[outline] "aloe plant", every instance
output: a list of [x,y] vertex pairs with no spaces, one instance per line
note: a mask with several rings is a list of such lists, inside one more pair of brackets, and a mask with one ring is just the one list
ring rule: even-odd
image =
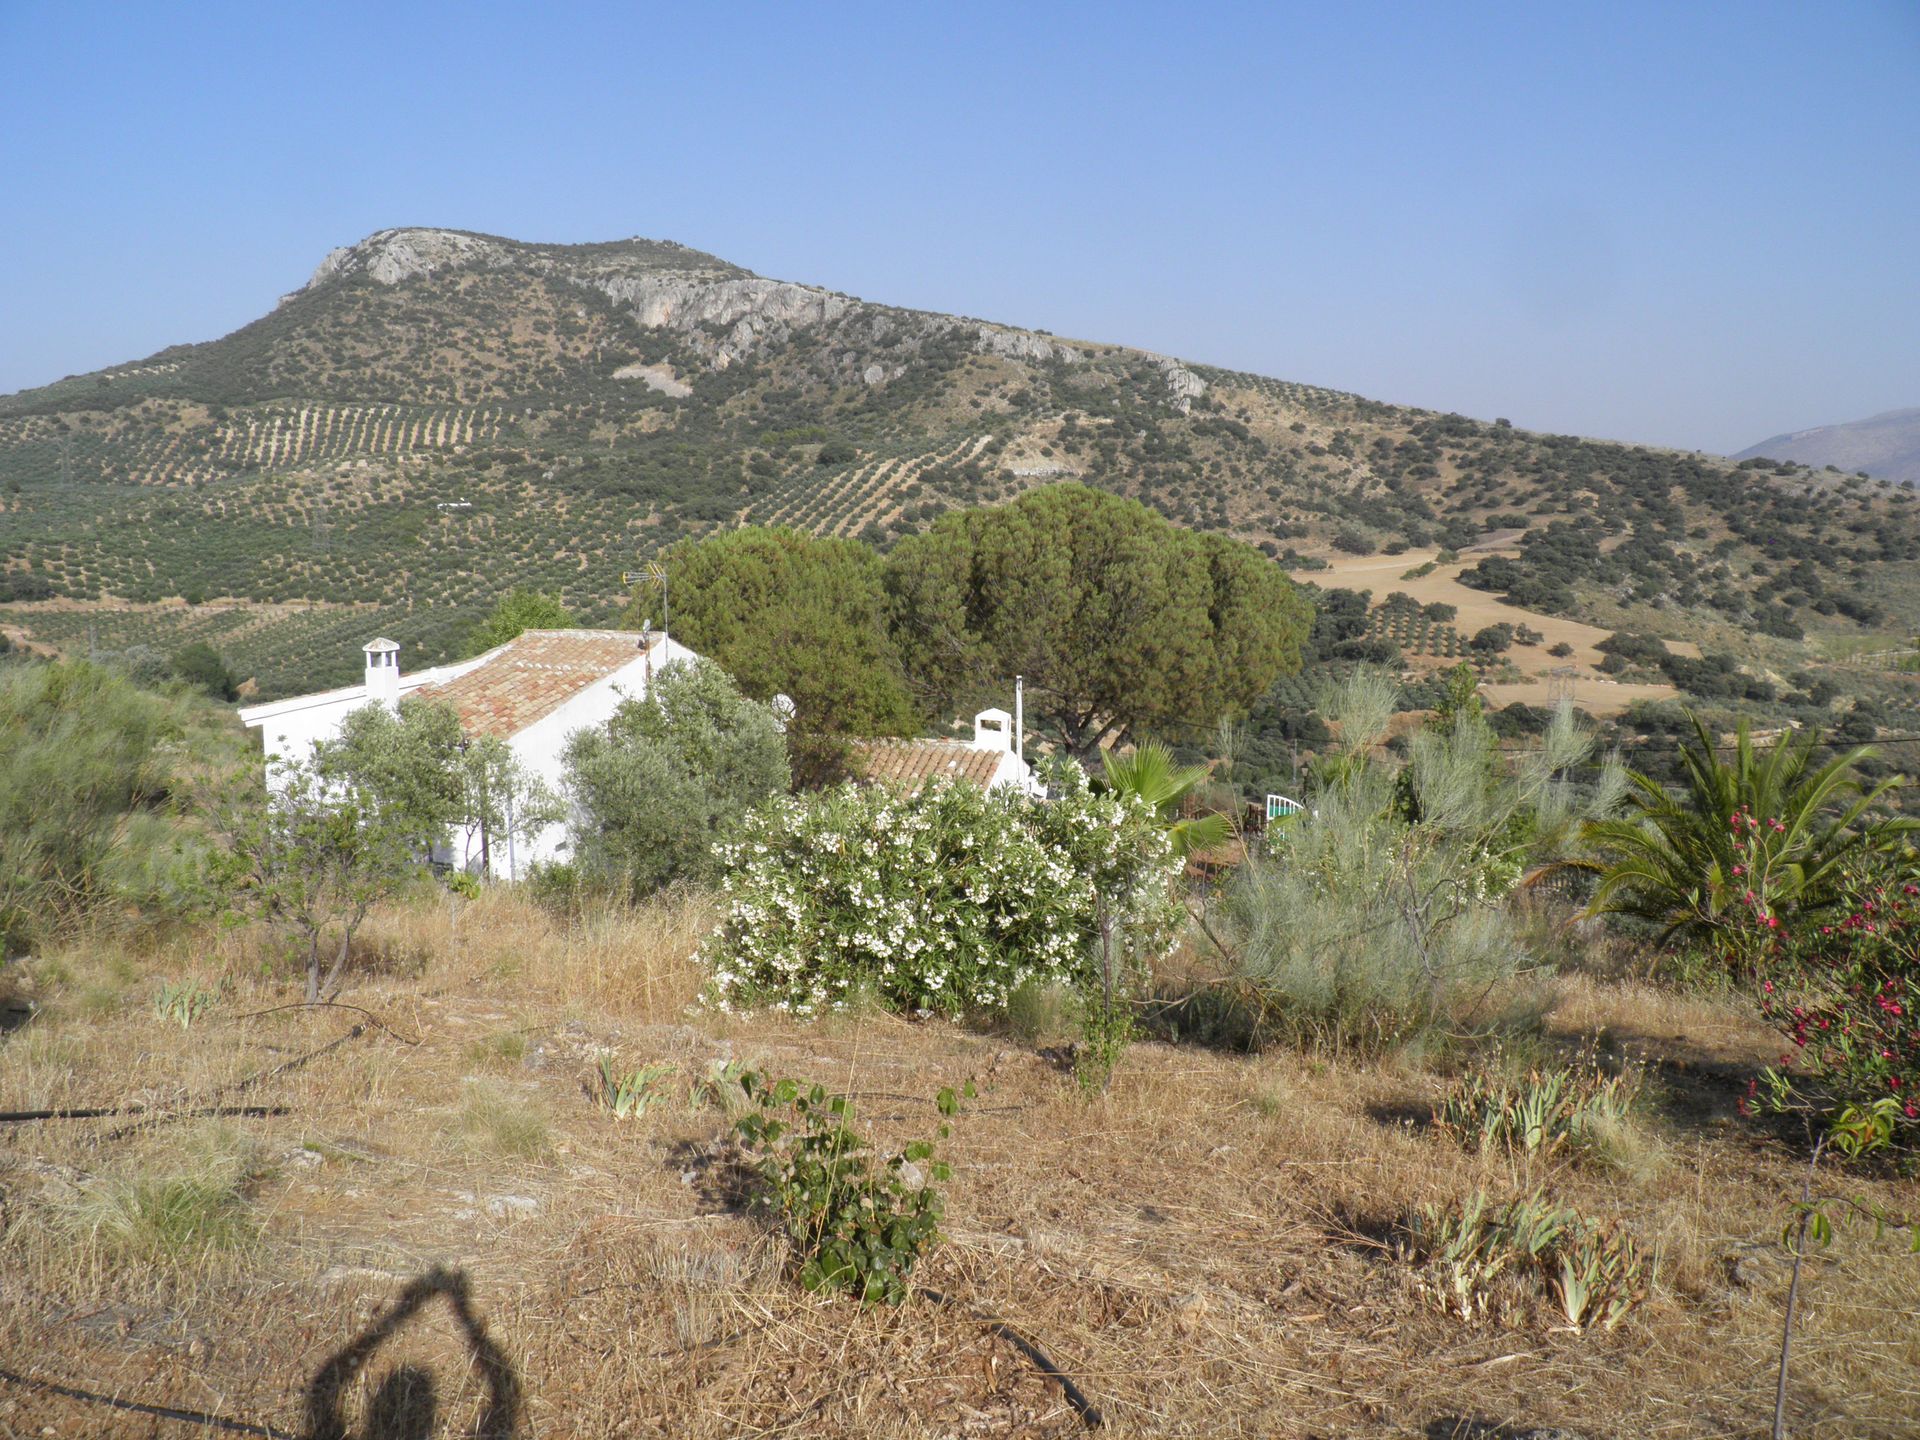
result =
[[192,979],[163,983],[154,1004],[156,1014],[187,1029],[211,1012],[220,999],[222,989],[207,987]]
[[662,1097],[663,1092],[657,1088],[660,1081],[673,1073],[673,1066],[665,1064],[648,1065],[629,1072],[618,1071],[612,1055],[601,1056],[599,1064],[600,1087],[596,1098],[618,1121],[643,1115]]

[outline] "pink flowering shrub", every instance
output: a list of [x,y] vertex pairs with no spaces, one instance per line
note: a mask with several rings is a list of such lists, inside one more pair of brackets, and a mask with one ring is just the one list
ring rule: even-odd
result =
[[1766,907],[1764,888],[1758,890],[1741,940],[1761,966],[1761,1012],[1793,1043],[1789,1077],[1818,1089],[1836,1106],[1897,1100],[1897,1144],[1920,1143],[1920,991],[1920,869],[1886,863],[1850,865],[1844,876],[1838,906],[1789,930]]

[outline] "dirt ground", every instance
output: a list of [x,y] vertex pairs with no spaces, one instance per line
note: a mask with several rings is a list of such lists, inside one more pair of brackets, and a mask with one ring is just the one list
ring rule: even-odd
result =
[[[1416,579],[1401,579],[1406,572],[1437,559],[1438,551],[1430,547],[1393,556],[1355,556],[1331,551],[1323,556],[1331,568],[1299,575],[1320,584],[1372,591],[1376,604],[1397,590],[1424,604],[1440,602],[1455,606],[1459,614],[1451,624],[1465,636],[1492,624],[1526,624],[1545,636],[1539,646],[1513,647],[1507,655],[1530,678],[1517,683],[1488,683],[1481,688],[1492,704],[1502,706],[1519,701],[1545,707],[1559,697],[1551,671],[1571,667],[1575,673],[1567,680],[1573,704],[1599,717],[1624,713],[1635,701],[1673,699],[1679,692],[1669,684],[1618,683],[1598,670],[1604,654],[1596,647],[1613,632],[1559,616],[1540,614],[1508,604],[1493,595],[1461,584],[1459,574],[1489,554],[1514,552],[1491,549],[1471,551],[1459,560]],[[1698,646],[1689,642],[1669,641],[1669,649],[1698,658]],[[1563,642],[1573,649],[1569,657],[1548,656],[1547,649]]]
[[[0,1435],[1030,1436],[1078,1434],[1082,1417],[1011,1336],[1041,1347],[1120,1435],[1494,1437],[1553,1424],[1587,1437],[1761,1435],[1769,1419],[1787,1270],[1776,1240],[1803,1167],[1792,1137],[1738,1113],[1748,1079],[1776,1046],[1738,1001],[1677,996],[1630,979],[1569,975],[1558,981],[1547,1047],[1587,1045],[1646,1074],[1634,1162],[1621,1171],[1472,1154],[1425,1123],[1448,1081],[1441,1065],[1140,1043],[1104,1097],[1084,1099],[1046,1040],[870,1013],[807,1025],[704,1009],[688,954],[705,921],[698,909],[561,924],[506,896],[459,911],[432,904],[383,916],[343,1010],[285,1010],[289,987],[259,980],[259,953],[246,935],[193,939],[153,955],[76,945],[27,965],[0,1053],[0,1096],[11,1110],[139,1104],[146,1113],[9,1125],[0,1132]],[[763,1221],[745,1210],[726,1117],[694,1084],[728,1059],[854,1094],[860,1122],[889,1143],[933,1131],[937,1088],[973,1078],[980,1092],[955,1123],[944,1243],[914,1277],[947,1298],[871,1310],[799,1291]],[[1393,1248],[1394,1227],[1418,1205],[1544,1188],[1592,1216],[1617,1218],[1661,1256],[1653,1300],[1617,1331],[1574,1334],[1537,1306],[1471,1325],[1436,1311]],[[1920,1260],[1851,1226],[1807,1270],[1791,1395],[1797,1437],[1920,1435]],[[224,1245],[163,1253],[115,1230],[108,1203],[208,1155],[246,1165],[243,1206]],[[597,1056],[610,1051],[624,1066],[671,1065],[658,1105],[617,1121],[586,1093]],[[154,1012],[156,975],[230,979],[217,1010],[184,1029]],[[1920,1209],[1920,1184],[1864,1179],[1853,1187],[1893,1208]],[[170,1118],[213,1103],[265,1107],[269,1115]]]

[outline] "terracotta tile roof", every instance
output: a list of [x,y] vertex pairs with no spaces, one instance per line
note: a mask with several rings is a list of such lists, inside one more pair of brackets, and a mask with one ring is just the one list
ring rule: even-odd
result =
[[911,790],[939,777],[965,780],[983,787],[990,787],[1004,757],[1004,751],[978,749],[959,741],[939,739],[874,739],[855,742],[849,760],[852,771],[858,778]]
[[530,726],[584,690],[641,657],[638,633],[606,630],[529,630],[501,647],[473,669],[449,681],[423,687],[414,693],[422,698],[453,704],[467,733],[506,739]]

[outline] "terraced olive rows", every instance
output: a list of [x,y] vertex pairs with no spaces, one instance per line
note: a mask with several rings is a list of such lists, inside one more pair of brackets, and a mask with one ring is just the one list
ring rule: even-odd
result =
[[267,409],[249,413],[222,428],[212,454],[222,464],[247,468],[286,469],[330,459],[395,456],[426,450],[443,450],[497,439],[505,412],[494,407],[421,410],[402,406],[317,406],[281,410]]

